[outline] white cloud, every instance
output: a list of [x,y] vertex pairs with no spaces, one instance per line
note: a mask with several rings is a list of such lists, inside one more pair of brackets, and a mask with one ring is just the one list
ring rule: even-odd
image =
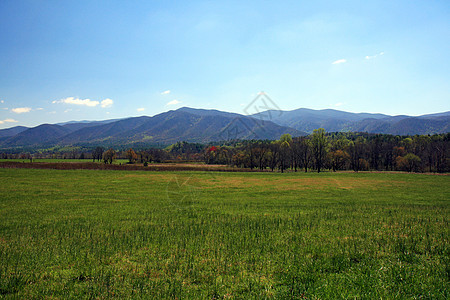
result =
[[103,108],[107,108],[112,106],[113,104],[113,100],[108,98],[101,101],[92,100],[88,99],[81,99],[73,97],[69,97],[62,99],[53,101],[54,104],[60,103],[85,106],[91,107],[95,107],[99,105]]
[[101,101],[101,107],[103,108],[107,108],[112,106],[114,102],[113,101],[113,100],[108,98]]
[[365,56],[365,59],[369,60],[372,59],[377,58],[375,57],[381,56],[385,54],[384,52],[380,52],[380,53],[370,56]]
[[339,102],[333,105],[336,107],[338,107],[343,105],[345,103]]
[[44,108],[36,108],[37,112],[38,111],[44,110]]
[[66,113],[72,111],[72,109],[67,109],[63,112]]
[[182,102],[176,99],[175,99],[171,101],[166,104],[167,105],[175,105],[180,103]]
[[331,64],[339,64],[347,62],[347,60],[345,59],[340,59],[335,61]]
[[166,91],[161,92],[161,95],[166,95],[171,93],[171,91],[170,90],[166,90]]
[[27,113],[31,111],[31,108],[29,107],[23,107],[19,108],[14,108],[10,110],[13,111],[13,112],[18,114],[23,113]]
[[1,100],[0,103],[3,104],[4,102],[4,100]]
[[0,120],[0,124],[9,123],[16,123],[19,121],[12,119],[6,119],[4,120]]
[[144,111],[146,109],[144,108],[138,108],[137,111],[140,112]]
[[77,105],[82,105],[92,107],[99,105],[99,101],[93,101],[89,99],[81,99],[72,97],[68,97],[63,99],[54,101],[51,103],[61,103]]

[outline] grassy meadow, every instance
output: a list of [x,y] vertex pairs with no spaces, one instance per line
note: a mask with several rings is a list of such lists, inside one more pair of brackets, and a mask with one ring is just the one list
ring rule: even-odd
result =
[[450,298],[450,247],[449,242],[450,176],[392,173],[250,173],[66,170],[0,169],[0,298],[105,298],[250,299],[302,299],[371,298],[446,299]]

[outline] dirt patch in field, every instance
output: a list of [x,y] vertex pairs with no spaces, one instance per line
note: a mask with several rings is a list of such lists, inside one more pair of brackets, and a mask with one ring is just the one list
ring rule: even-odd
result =
[[168,174],[149,174],[145,173],[147,174],[128,174],[120,178],[125,179],[144,179],[154,181],[167,181],[170,177],[172,175]]
[[17,168],[40,169],[76,170],[82,169],[89,170],[110,170],[133,171],[210,171],[233,172],[257,172],[257,170],[243,169],[220,165],[188,164],[176,164],[172,163],[160,164],[150,164],[146,167],[141,164],[135,164],[131,165],[127,164],[120,165],[114,164],[106,164],[90,162],[80,162],[82,163],[71,162],[67,163],[63,162],[54,163],[38,162],[0,162],[0,168]]
[[328,177],[322,178],[270,178],[266,177],[262,178],[247,178],[242,176],[236,177],[225,177],[223,176],[214,180],[206,178],[204,180],[198,181],[198,186],[207,189],[230,188],[237,188],[248,189],[255,188],[265,190],[274,190],[272,189],[283,191],[290,190],[294,191],[298,190],[313,189],[321,189],[334,188],[346,190],[365,188],[368,189],[376,189],[381,186],[402,185],[403,182],[398,181],[392,182],[392,181],[372,179],[358,178],[332,178]]

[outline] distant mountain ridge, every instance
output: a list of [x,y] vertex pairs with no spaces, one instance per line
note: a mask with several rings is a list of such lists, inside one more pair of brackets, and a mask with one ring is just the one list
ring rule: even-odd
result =
[[13,136],[30,128],[23,126],[17,126],[9,128],[0,130],[0,138],[9,137]]
[[214,110],[208,110],[185,108],[159,114],[152,117],[145,116],[128,118],[110,122],[75,123],[71,122],[63,125],[51,124],[46,124],[24,130],[12,136],[0,138],[0,148],[65,146],[74,145],[94,146],[98,145],[109,146],[171,144],[180,141],[208,143],[206,142],[234,139],[278,139],[284,132],[296,136],[305,135],[306,133],[268,121],[264,122],[248,116]]
[[94,146],[159,145],[168,145],[178,141],[199,142],[203,143],[235,139],[265,139],[274,140],[286,133],[296,136],[305,135],[318,128],[323,128],[329,132],[343,132],[347,131],[377,133],[400,135],[429,134],[450,132],[450,112],[425,115],[416,117],[404,116],[391,116],[382,114],[354,113],[329,109],[317,110],[302,108],[290,111],[267,111],[249,116],[215,110],[197,109],[184,107],[179,109],[166,112],[150,117],[146,116],[100,121],[74,121],[56,124],[44,124],[31,128],[20,126],[0,130],[0,149],[6,149],[22,147],[81,146]]
[[329,132],[359,132],[378,133],[398,135],[432,134],[441,133],[445,133],[450,131],[450,111],[435,114],[431,114],[414,117],[403,115],[395,116],[391,116],[383,114],[359,113],[351,113],[332,109],[316,110],[301,108],[296,110],[288,111],[267,111],[252,115],[254,118],[269,119],[279,125],[285,126],[310,133],[315,129],[322,128]]
[[43,124],[36,127],[30,128],[25,130],[10,138],[2,143],[7,143],[8,147],[27,146],[36,144],[40,144],[44,145],[69,133],[71,130],[62,126],[50,124]]

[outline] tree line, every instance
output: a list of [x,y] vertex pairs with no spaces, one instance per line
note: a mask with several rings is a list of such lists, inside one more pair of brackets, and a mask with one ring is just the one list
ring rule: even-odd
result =
[[74,149],[62,152],[1,154],[1,158],[18,158],[22,159],[45,158],[91,159],[92,161],[111,164],[115,159],[126,159],[128,164],[139,163],[146,165],[150,163],[179,162],[203,162],[207,164],[218,164],[244,168],[284,172],[289,171],[313,171],[320,172],[324,170],[338,171],[343,170],[364,171],[371,170],[390,171],[427,172],[450,172],[450,133],[431,135],[397,136],[382,134],[354,133],[327,133],[323,128],[315,130],[310,136],[293,137],[288,134],[282,135],[279,140],[241,140],[204,144],[199,143],[177,142],[164,149],[159,148],[118,150],[111,148],[97,147],[90,149]]
[[261,170],[298,171],[315,171],[320,172],[326,169],[334,171],[343,170],[364,171],[372,170],[387,171],[430,172],[450,172],[450,134],[405,136],[397,136],[382,134],[352,133],[327,133],[322,128],[313,131],[312,135],[301,137],[292,137],[288,134],[282,135],[280,139],[275,141],[243,141],[232,146],[214,146],[205,150],[205,162],[209,164],[223,164],[253,169],[257,168]]

